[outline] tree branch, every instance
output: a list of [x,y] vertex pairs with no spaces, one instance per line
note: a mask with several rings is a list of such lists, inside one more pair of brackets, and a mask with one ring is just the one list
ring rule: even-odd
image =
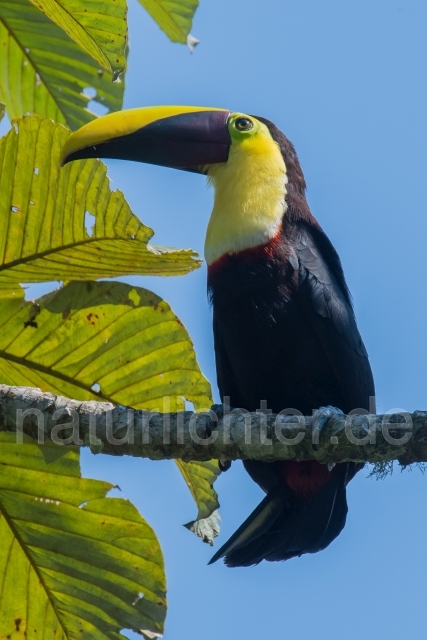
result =
[[350,460],[362,462],[379,463],[397,459],[403,465],[419,462],[427,462],[427,412],[374,415],[332,416],[320,433],[313,426],[312,417],[257,413],[235,410],[229,413],[220,406],[214,407],[217,412],[194,413],[189,411],[165,414],[138,410],[105,402],[83,402],[72,400],[33,388],[0,385],[0,430],[17,431],[17,442],[22,441],[24,433],[42,443],[47,440],[68,445],[89,446],[92,452],[114,455],[128,455],[153,459],[179,458],[188,461],[203,461],[215,458],[232,460],[239,459],[254,459],[268,462],[276,460],[316,460],[330,463]]

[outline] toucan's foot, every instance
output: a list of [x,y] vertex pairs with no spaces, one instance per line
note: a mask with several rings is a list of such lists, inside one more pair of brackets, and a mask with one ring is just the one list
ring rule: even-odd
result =
[[313,449],[318,450],[319,439],[320,433],[330,418],[334,415],[343,415],[343,411],[333,406],[329,405],[325,407],[321,407],[314,413],[313,418],[312,441]]
[[231,407],[229,405],[225,404],[215,404],[211,406],[211,411],[212,411],[216,414],[218,419],[222,418],[231,411]]
[[221,472],[225,472],[229,470],[231,466],[232,462],[231,460],[221,459],[219,459],[218,462],[219,467],[221,471]]

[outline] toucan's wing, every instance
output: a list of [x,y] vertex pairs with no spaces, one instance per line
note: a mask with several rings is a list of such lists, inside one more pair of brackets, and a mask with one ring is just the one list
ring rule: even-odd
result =
[[298,263],[298,294],[297,299],[303,315],[310,320],[311,325],[320,340],[341,387],[346,406],[341,408],[344,412],[362,408],[369,410],[369,398],[375,395],[373,378],[366,350],[358,330],[349,294],[338,255],[327,237],[321,229],[302,222],[297,222],[297,231],[294,235],[293,247]]

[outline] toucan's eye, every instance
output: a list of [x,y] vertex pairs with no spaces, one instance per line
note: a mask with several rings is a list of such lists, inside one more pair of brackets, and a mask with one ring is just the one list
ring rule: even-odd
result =
[[236,119],[235,124],[236,129],[240,131],[247,131],[253,128],[253,123],[249,118],[243,117],[239,117],[241,118]]

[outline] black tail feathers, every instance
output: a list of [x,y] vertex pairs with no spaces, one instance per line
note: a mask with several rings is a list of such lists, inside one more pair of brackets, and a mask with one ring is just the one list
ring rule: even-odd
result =
[[344,527],[347,513],[346,484],[361,466],[356,467],[353,463],[346,463],[333,470],[329,479],[310,500],[297,499],[286,486],[275,486],[269,491],[264,499],[227,542],[218,551],[211,560],[209,565],[224,556],[227,566],[234,567],[255,565],[263,560],[272,561],[286,560],[307,553],[314,553],[324,549],[337,537]]

